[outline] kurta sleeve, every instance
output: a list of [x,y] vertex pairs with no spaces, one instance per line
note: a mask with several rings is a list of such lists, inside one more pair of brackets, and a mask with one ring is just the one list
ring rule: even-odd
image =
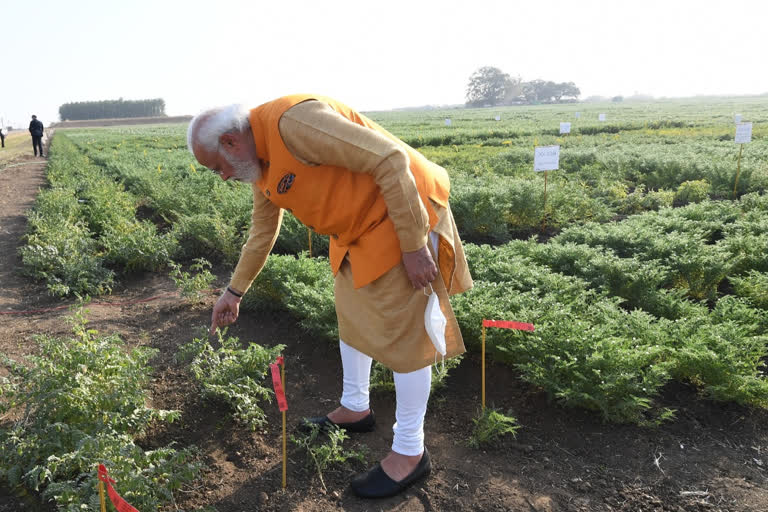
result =
[[414,178],[409,168],[409,158],[403,147],[377,131],[350,121],[335,111],[326,103],[314,99],[295,105],[284,113],[279,122],[280,134],[286,146],[297,159],[307,164],[339,166],[353,171],[371,174],[380,189],[400,242],[401,251],[408,252],[419,250],[426,245],[429,228],[429,219],[427,211],[419,195]]
[[252,220],[248,238],[241,250],[241,254],[230,282],[231,287],[244,293],[246,292],[263,267],[270,252],[278,236],[284,211],[272,203],[263,195],[256,185],[253,185],[253,203]]

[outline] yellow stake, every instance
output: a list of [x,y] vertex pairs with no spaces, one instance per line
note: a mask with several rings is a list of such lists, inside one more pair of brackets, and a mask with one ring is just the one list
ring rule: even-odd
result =
[[99,478],[98,484],[99,494],[100,498],[101,512],[106,512],[106,507],[104,490],[104,486],[103,481]]
[[[287,485],[287,481],[286,477],[287,471],[287,463],[286,440],[286,411],[282,411],[282,433],[283,437],[282,442],[283,459],[282,476],[282,488],[285,489]],[[283,389],[285,392],[285,369],[284,364],[281,367],[281,377]]]
[[740,144],[740,150],[738,158],[737,167],[737,173],[735,181],[734,189],[733,194],[734,200],[736,197],[736,192],[739,179],[740,169],[740,162],[744,145],[744,143]]
[[546,228],[546,218],[547,214],[546,210],[547,190],[547,171],[544,171],[544,181],[545,179],[544,188],[544,202],[543,223],[542,231],[543,233]]
[[312,231],[309,227],[308,230],[308,236],[309,244],[308,242],[309,248],[309,257],[312,257]]
[[482,328],[482,343],[481,356],[482,372],[481,399],[482,409],[484,412],[485,406],[485,354],[486,332],[486,328],[484,325]]

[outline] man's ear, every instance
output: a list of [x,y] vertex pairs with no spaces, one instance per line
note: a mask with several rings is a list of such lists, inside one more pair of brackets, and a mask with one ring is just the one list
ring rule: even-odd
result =
[[239,141],[237,137],[236,137],[234,133],[224,133],[220,135],[218,140],[220,145],[226,148],[232,149],[237,147],[239,145]]

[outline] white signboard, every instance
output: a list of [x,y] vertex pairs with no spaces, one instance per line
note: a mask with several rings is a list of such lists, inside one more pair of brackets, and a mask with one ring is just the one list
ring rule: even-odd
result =
[[451,126],[452,122],[451,119],[447,118],[445,120],[445,125],[447,126]]
[[736,126],[735,143],[747,143],[751,142],[752,128],[752,122],[737,123]]
[[598,120],[601,121],[605,121],[606,119],[606,115],[604,113],[600,113],[598,117]]
[[569,122],[561,122],[560,125],[560,134],[569,134],[571,130],[571,123]]
[[498,121],[502,120],[501,119],[501,117],[502,116],[499,115],[495,116],[495,120]]
[[575,114],[575,118],[578,119],[580,118],[581,114],[580,112],[576,112]]
[[552,146],[547,146],[535,147],[534,162],[534,171],[546,171],[559,169],[559,157],[560,145],[554,145]]
[[735,123],[740,123],[742,120],[742,115],[740,114],[735,114],[734,119]]

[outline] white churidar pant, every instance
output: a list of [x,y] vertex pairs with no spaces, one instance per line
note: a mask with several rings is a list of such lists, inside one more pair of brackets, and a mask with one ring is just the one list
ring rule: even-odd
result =
[[[431,384],[431,365],[408,373],[393,372],[396,394],[396,421],[393,427],[394,436],[392,450],[399,454],[411,456],[420,455],[424,449],[424,435],[423,428]],[[362,353],[340,340],[340,351],[343,369],[343,389],[340,404],[353,411],[360,412],[369,409],[369,392],[372,358]],[[430,232],[430,240],[437,255],[437,235]]]

